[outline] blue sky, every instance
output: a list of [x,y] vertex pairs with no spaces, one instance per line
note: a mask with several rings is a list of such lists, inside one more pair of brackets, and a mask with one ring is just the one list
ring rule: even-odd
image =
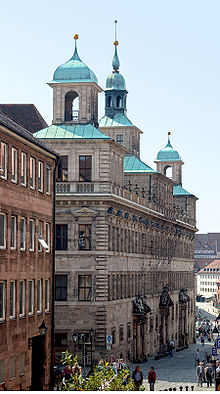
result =
[[[145,0],[110,2],[95,0],[74,1],[40,0],[36,2],[28,0],[13,0],[9,2],[1,1],[0,48],[1,53],[0,70],[0,103],[34,103],[47,122],[52,123],[52,91],[47,84],[51,79],[56,67],[71,57],[74,45],[73,34],[79,33],[78,49],[81,59],[95,72],[100,86],[104,88],[107,75],[111,72],[111,64],[113,53],[114,29],[114,20],[118,19],[118,31],[120,70],[126,81],[128,96],[128,118],[144,132],[141,142],[141,158],[149,165],[155,167],[154,161],[158,151],[166,145],[168,131],[172,131],[171,142],[179,152],[185,164],[183,168],[183,187],[198,197],[197,210],[197,226],[200,232],[220,232],[220,213],[219,206],[220,184],[219,174],[220,164],[220,51],[219,47],[220,27],[219,21],[220,9],[220,2],[216,0],[205,1],[201,0]],[[103,116],[104,92],[99,99],[99,116]]]

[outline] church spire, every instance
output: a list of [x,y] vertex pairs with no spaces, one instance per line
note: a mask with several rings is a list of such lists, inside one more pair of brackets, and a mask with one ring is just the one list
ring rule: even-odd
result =
[[120,64],[117,51],[117,47],[119,43],[117,40],[117,20],[115,20],[115,42],[114,40],[115,52],[113,58],[112,65],[115,72],[119,72],[118,71]]
[[72,60],[76,60],[81,61],[81,60],[78,54],[77,47],[77,41],[79,37],[78,34],[75,34],[74,37],[75,43],[75,47],[73,55],[71,59]]

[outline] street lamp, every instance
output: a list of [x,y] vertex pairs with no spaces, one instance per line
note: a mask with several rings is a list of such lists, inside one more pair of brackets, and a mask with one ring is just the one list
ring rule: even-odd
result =
[[39,327],[38,328],[41,336],[42,335],[46,335],[48,330],[48,328],[44,321],[43,319],[43,321]]
[[76,356],[76,347],[78,336],[78,334],[74,332],[72,335],[72,339],[74,344],[74,356]]
[[93,340],[95,336],[95,331],[91,326],[91,329],[89,331],[91,346],[91,367],[92,369],[93,361],[92,357],[93,349]]

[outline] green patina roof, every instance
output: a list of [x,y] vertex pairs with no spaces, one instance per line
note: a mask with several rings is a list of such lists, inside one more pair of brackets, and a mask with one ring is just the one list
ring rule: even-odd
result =
[[135,156],[126,155],[125,157],[124,155],[124,172],[127,173],[137,172],[140,173],[154,173],[158,172],[156,171],[147,165],[137,157]]
[[114,71],[107,77],[106,82],[106,90],[126,90],[126,85],[124,77],[118,72],[114,72]]
[[124,113],[118,113],[120,114],[115,114],[113,118],[107,117],[109,116],[104,116],[100,119],[99,123],[99,127],[115,127],[130,126],[134,126]]
[[73,124],[69,125],[65,124],[60,124],[58,125],[52,125],[37,132],[33,135],[37,138],[44,139],[111,139],[91,124]]
[[178,152],[174,149],[173,148],[170,142],[169,136],[168,138],[168,142],[166,146],[158,152],[156,160],[159,161],[181,161],[181,158]]
[[173,196],[193,196],[192,194],[187,191],[180,185],[174,185],[173,188]]
[[77,45],[75,39],[75,50],[73,55],[70,60],[59,66],[55,71],[53,76],[53,80],[52,82],[64,83],[65,82],[94,82],[98,84],[98,81],[96,75],[89,68],[79,57],[77,50]]

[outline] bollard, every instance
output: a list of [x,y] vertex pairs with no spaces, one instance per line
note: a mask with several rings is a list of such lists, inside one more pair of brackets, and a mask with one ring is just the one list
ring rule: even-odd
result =
[[169,388],[168,391],[172,391],[172,388]]
[[189,387],[190,386],[186,386],[185,388],[187,392],[189,388]]
[[173,389],[173,391],[176,391],[177,390],[175,386]]
[[180,386],[180,391],[183,391],[183,386]]
[[191,386],[191,391],[194,391],[194,386]]

